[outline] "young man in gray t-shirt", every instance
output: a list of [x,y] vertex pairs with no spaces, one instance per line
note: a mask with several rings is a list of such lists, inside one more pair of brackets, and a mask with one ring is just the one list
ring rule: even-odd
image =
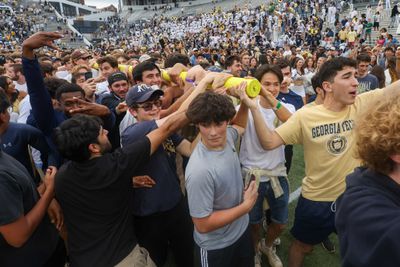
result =
[[[189,107],[187,114],[188,118],[199,127],[201,140],[193,152],[186,169],[186,186],[188,197],[190,213],[195,226],[194,237],[196,244],[196,252],[199,256],[201,266],[227,266],[254,267],[254,250],[248,226],[249,222],[248,213],[252,208],[257,198],[257,185],[252,181],[243,195],[243,184],[240,165],[235,146],[246,125],[248,109],[242,104],[236,116],[234,107],[231,100],[226,96],[216,94],[212,92],[206,92],[195,98]],[[239,95],[243,94],[245,85],[241,85],[236,91]],[[229,122],[235,116],[232,127],[228,126]]]

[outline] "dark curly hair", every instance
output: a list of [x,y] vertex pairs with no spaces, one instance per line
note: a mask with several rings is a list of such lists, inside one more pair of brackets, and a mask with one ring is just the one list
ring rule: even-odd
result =
[[80,162],[86,161],[90,158],[91,154],[88,147],[91,144],[98,144],[98,137],[102,126],[102,122],[100,118],[92,116],[79,114],[63,122],[60,126],[55,129],[54,134],[54,141],[60,154],[65,158],[73,161]]
[[202,123],[210,124],[211,123],[218,123],[231,120],[235,116],[236,112],[232,101],[228,96],[217,94],[211,91],[208,91],[197,96],[190,104],[186,114],[189,120],[195,124]]

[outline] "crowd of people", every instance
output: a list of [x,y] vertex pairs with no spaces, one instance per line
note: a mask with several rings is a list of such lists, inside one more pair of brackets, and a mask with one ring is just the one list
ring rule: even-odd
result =
[[[104,29],[108,36],[98,47],[90,49],[61,50],[56,42],[64,36],[58,32],[33,32],[23,30],[13,35],[14,46],[0,52],[0,266],[120,266],[164,266],[170,253],[176,266],[215,266],[262,267],[263,254],[271,267],[300,267],[316,245],[321,244],[330,252],[336,250],[328,236],[338,233],[342,266],[398,266],[397,245],[400,172],[399,122],[400,98],[400,48],[395,38],[379,27],[381,43],[372,44],[365,42],[374,14],[361,14],[342,3],[305,1],[289,2],[279,1],[265,6],[240,8],[227,12],[218,11],[193,17],[153,19],[149,24],[127,26],[118,18],[110,18]],[[289,225],[289,188],[294,144],[303,145],[305,174],[295,212],[293,225]],[[293,236],[287,262],[279,257],[279,246],[290,246],[279,239],[288,225]],[[346,8],[350,9],[349,17],[340,18],[339,13]]]
[[243,7],[235,6],[232,10],[224,11],[217,7],[210,13],[203,13],[196,15],[173,17],[166,17],[158,15],[148,21],[144,20],[130,25],[120,17],[110,17],[96,36],[103,39],[99,45],[102,49],[112,48],[116,46],[126,49],[145,47],[152,50],[157,50],[167,42],[169,43],[169,49],[176,52],[189,51],[195,48],[208,47],[208,48],[228,50],[236,53],[241,49],[254,49],[281,48],[287,45],[314,47],[321,45],[328,48],[332,46],[345,50],[353,44],[356,40],[362,43],[366,41],[372,42],[370,32],[379,30],[380,22],[384,16],[391,17],[390,27],[397,26],[398,17],[397,4],[390,10],[384,9],[381,2],[374,8],[368,5],[365,12],[361,14],[356,8],[344,1],[296,1],[292,2],[280,1],[272,2],[255,7],[250,4]]
[[[48,28],[48,24],[56,22],[58,31],[62,32],[67,37],[69,42],[75,42],[78,40],[82,40],[82,35],[74,32],[66,27],[66,18],[57,17],[54,13],[54,9],[47,1],[36,3],[31,3],[24,5],[16,1],[5,1],[6,6],[11,7],[8,9],[0,10],[0,51],[13,51],[19,48],[23,40],[34,33],[39,31],[43,31]],[[57,43],[62,49],[68,46],[63,40],[58,40]]]

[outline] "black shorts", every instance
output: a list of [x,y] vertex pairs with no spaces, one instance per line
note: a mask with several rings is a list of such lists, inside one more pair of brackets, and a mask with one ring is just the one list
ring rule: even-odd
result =
[[331,233],[336,232],[335,223],[335,202],[330,202],[312,201],[300,196],[295,212],[295,217],[294,224],[291,230],[292,235],[298,240],[304,243],[311,245],[315,245],[320,243],[328,237]]
[[234,243],[228,247],[214,250],[206,250],[199,247],[196,243],[195,248],[195,256],[196,260],[201,262],[195,266],[208,267],[254,267],[254,255],[255,257],[254,247],[250,233],[250,229],[249,226],[239,239]]

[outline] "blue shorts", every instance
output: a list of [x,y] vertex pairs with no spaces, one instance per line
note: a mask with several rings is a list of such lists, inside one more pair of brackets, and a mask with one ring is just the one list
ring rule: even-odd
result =
[[258,190],[258,197],[256,202],[252,210],[250,211],[249,216],[250,224],[258,224],[262,222],[263,214],[263,202],[265,197],[268,202],[271,212],[271,219],[274,223],[281,224],[287,224],[288,220],[288,208],[289,190],[289,186],[288,181],[286,177],[278,177],[284,194],[277,198],[275,197],[270,181],[266,182],[260,182]]
[[320,243],[328,237],[331,233],[336,232],[335,223],[335,202],[331,202],[313,201],[300,196],[296,207],[295,214],[294,224],[291,230],[292,235],[298,240],[304,243],[311,245],[315,245]]

